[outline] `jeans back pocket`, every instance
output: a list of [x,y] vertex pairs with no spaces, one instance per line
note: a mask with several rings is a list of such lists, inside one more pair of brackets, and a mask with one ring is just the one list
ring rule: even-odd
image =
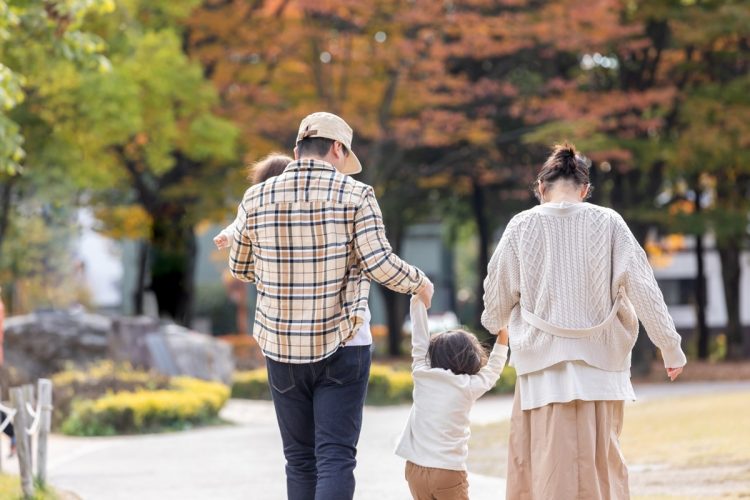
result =
[[292,364],[286,363],[282,363],[267,359],[267,369],[269,381],[269,384],[273,389],[282,394],[289,391],[295,387],[293,368]]

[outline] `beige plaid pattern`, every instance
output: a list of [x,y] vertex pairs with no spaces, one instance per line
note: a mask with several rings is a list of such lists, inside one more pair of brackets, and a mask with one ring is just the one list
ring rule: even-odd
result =
[[307,363],[324,359],[352,337],[363,321],[369,293],[370,278],[399,293],[417,293],[425,278],[421,271],[403,261],[393,253],[386,238],[381,212],[371,187],[340,173],[328,163],[310,158],[291,162],[284,173],[247,190],[237,212],[245,224],[236,228],[229,259],[230,272],[238,279],[256,284],[257,300],[254,334],[266,356],[280,362]]

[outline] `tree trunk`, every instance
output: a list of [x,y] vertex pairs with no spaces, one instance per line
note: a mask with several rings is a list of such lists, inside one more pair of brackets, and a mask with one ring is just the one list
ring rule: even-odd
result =
[[483,282],[486,275],[489,259],[490,230],[488,224],[485,209],[484,190],[477,178],[472,178],[472,208],[477,228],[478,241],[477,274],[475,309],[474,316],[474,327],[479,328],[481,324],[481,313],[483,309],[483,297],[484,293]]
[[16,179],[16,177],[10,177],[5,180],[0,188],[0,257],[2,254],[2,249],[10,218],[11,205],[12,189]]
[[743,331],[740,314],[741,255],[741,246],[739,240],[735,238],[729,238],[719,242],[718,249],[721,262],[721,269],[727,314],[727,358],[732,359],[741,359],[743,355]]
[[[697,265],[697,270],[695,292],[696,320],[696,331],[698,339],[698,358],[704,360],[708,358],[709,354],[709,332],[706,320],[706,305],[707,299],[706,292],[705,263],[703,233],[695,234],[696,241],[695,248],[695,253]],[[702,192],[696,189],[695,210],[695,215],[699,217],[702,212],[701,200]]]
[[192,322],[194,293],[194,277],[197,249],[197,244],[192,225],[184,221],[184,209],[174,204],[162,206],[158,214],[153,214],[153,229],[151,245],[151,288],[157,299],[159,315],[172,318],[176,323],[189,327]]
[[133,311],[135,315],[143,315],[144,307],[144,294],[147,285],[146,281],[148,266],[149,245],[147,241],[140,241],[138,245],[137,268],[137,275],[136,288],[133,294],[134,309]]
[[[406,302],[407,296],[393,291],[381,285],[379,288],[382,292],[385,307],[387,328],[388,328],[388,354],[391,356],[400,356],[402,353],[402,326],[407,313]],[[389,241],[395,254],[400,255],[404,232],[404,227],[396,217],[386,217],[389,219],[386,225],[388,229]]]

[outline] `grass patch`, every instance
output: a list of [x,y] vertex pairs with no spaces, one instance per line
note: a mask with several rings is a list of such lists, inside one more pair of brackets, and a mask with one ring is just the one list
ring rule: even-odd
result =
[[[638,500],[658,500],[694,498],[747,498],[750,494],[750,394],[740,392],[673,398],[626,405],[623,431],[621,441],[626,461],[631,468],[630,475],[631,491]],[[507,445],[510,428],[509,421],[472,427],[468,467],[471,472],[499,477],[507,477]]]
[[694,397],[668,399],[627,406],[621,441],[625,456],[629,463],[664,463],[676,466],[700,466],[728,464],[750,463],[750,393],[728,393]]
[[[0,498],[6,500],[23,500],[20,477],[6,474],[0,474]],[[35,489],[35,495],[31,498],[34,500],[63,500],[63,498],[59,495],[53,489],[48,487],[43,489],[37,486]]]

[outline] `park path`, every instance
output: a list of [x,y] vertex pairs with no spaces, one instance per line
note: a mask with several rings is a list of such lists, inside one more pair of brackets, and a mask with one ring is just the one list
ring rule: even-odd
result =
[[[285,498],[284,461],[272,406],[269,402],[231,400],[221,415],[236,424],[175,433],[154,435],[102,438],[79,438],[53,436],[50,445],[50,482],[60,488],[76,492],[85,500],[194,500],[273,500]],[[392,453],[409,411],[409,406],[366,407],[359,451],[356,500],[397,500],[410,498],[403,476],[403,461]],[[685,383],[638,385],[635,390],[640,400],[715,392],[750,390],[750,382],[723,383]],[[508,419],[513,399],[505,395],[481,398],[472,414],[472,422],[481,424]],[[470,474],[471,500],[495,500],[504,498],[504,480]]]

